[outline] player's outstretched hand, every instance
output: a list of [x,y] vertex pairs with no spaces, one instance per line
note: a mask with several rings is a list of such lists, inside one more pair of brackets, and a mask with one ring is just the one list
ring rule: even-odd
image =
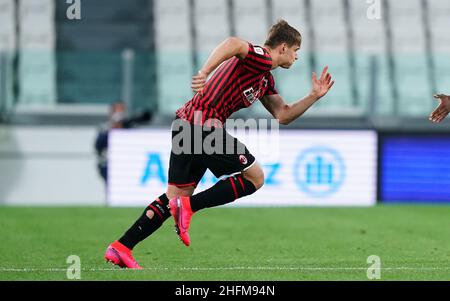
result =
[[313,72],[312,77],[312,87],[311,94],[319,99],[320,98],[324,96],[330,90],[334,83],[334,81],[331,76],[328,72],[328,66],[326,66],[323,70],[321,75],[319,79],[317,79],[316,74],[317,73]]
[[191,87],[194,92],[202,92],[203,89],[206,83],[207,78],[207,74],[204,72],[200,70],[196,76],[195,74],[192,78],[192,82]]
[[440,103],[436,109],[430,114],[429,119],[430,121],[438,123],[445,119],[445,118],[450,112],[450,96],[442,94],[438,94],[440,95],[434,95],[434,98],[439,99]]

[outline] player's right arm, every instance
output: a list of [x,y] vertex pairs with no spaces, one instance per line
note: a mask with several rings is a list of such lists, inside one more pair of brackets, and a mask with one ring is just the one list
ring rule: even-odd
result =
[[436,109],[430,114],[429,120],[438,123],[445,119],[445,118],[450,112],[450,96],[448,95],[441,94],[437,95],[434,95],[434,98],[439,99],[440,103]]
[[203,66],[199,71],[197,75],[193,76],[191,86],[194,92],[198,92],[202,90],[206,83],[207,78],[209,74],[215,70],[220,64],[229,59],[235,56],[242,59],[246,57],[248,53],[249,44],[245,41],[241,39],[234,37],[229,37],[216,47],[212,52],[206,62]]
[[301,116],[314,104],[321,98],[326,95],[333,85],[334,81],[328,71],[328,65],[323,70],[320,78],[318,79],[313,71],[312,80],[312,88],[310,93],[304,97],[291,104],[287,104],[282,97],[278,94],[266,95],[261,98],[261,101],[265,108],[278,120],[280,124],[287,125]]

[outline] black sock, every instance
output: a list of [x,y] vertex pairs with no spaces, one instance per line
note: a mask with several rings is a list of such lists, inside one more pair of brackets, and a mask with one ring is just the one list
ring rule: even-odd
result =
[[241,197],[254,193],[256,189],[253,183],[243,177],[240,173],[239,175],[227,178],[216,183],[215,185],[208,189],[195,195],[191,196],[190,201],[192,211],[196,212],[201,209],[223,205],[231,202]]
[[[167,218],[171,216],[168,206],[169,201],[165,193],[158,198],[158,199],[153,202],[146,208],[141,216],[137,220],[126,232],[118,241],[127,247],[127,248],[132,249],[136,246],[135,245],[149,236],[159,228]],[[149,218],[146,213],[150,210],[153,211],[153,217]]]

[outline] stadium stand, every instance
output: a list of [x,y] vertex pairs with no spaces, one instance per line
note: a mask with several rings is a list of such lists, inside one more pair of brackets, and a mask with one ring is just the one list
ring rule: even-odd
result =
[[[270,8],[267,0],[262,6],[260,0],[241,1],[237,0],[232,0],[232,18],[234,21],[234,25],[235,35],[256,45],[262,45],[265,41],[267,30],[270,25]],[[248,114],[263,115],[268,115],[264,108],[261,104],[257,104],[249,108]]]
[[423,16],[423,2],[420,0],[413,0],[409,1],[389,1],[389,15],[391,35],[391,44],[393,55],[393,60],[394,78],[396,85],[397,108],[398,112],[405,116],[414,116],[423,115],[423,113],[432,109],[433,101],[430,97],[432,93],[430,76],[427,61],[426,34]]
[[153,98],[155,91],[154,59],[153,55],[152,10],[148,1],[140,0],[130,2],[98,0],[83,2],[82,21],[70,20],[66,17],[67,3],[57,1],[56,12],[58,80],[58,102],[65,104],[107,104],[116,100],[122,96],[123,75],[122,70],[124,64],[123,55],[125,50],[130,49],[134,51],[134,81],[132,98],[134,110],[142,108],[156,108]]
[[18,66],[19,88],[18,103],[30,105],[50,105],[55,104],[57,100],[56,87],[56,71],[55,52],[56,48],[55,41],[54,2],[51,0],[39,1],[28,0],[24,1],[20,1],[18,6],[19,40],[20,49],[18,54],[19,68]]
[[190,89],[190,82],[193,71],[193,62],[191,54],[192,48],[192,36],[190,24],[190,8],[188,0],[170,1],[156,0],[154,9],[155,11],[155,39],[157,63],[158,95],[159,112],[168,115],[173,116],[175,111],[181,104],[185,102],[192,93]]
[[355,106],[355,99],[353,93],[351,78],[350,59],[350,42],[348,32],[348,27],[346,21],[346,13],[343,0],[331,0],[326,2],[320,1],[310,1],[311,9],[311,26],[313,30],[313,42],[314,46],[312,50],[314,57],[315,64],[313,68],[316,72],[320,74],[322,66],[329,65],[329,69],[333,76],[337,84],[330,92],[329,97],[335,99],[339,99],[339,101],[320,102],[318,108],[334,108],[351,107]]
[[13,106],[13,64],[14,54],[16,47],[16,38],[15,29],[16,19],[14,11],[14,5],[13,0],[0,0],[0,20],[2,20],[2,26],[0,26],[0,120],[5,119]]
[[[387,35],[385,23],[378,20],[370,20],[367,16],[367,3],[357,0],[351,0],[349,3],[349,13],[352,31],[352,53],[354,54],[355,66],[353,75],[356,79],[357,103],[362,106],[367,113],[370,109],[372,114],[388,114],[392,113],[392,88],[390,78]],[[373,95],[373,89],[372,84],[376,85],[376,89],[377,95]],[[375,64],[376,74],[373,74],[373,64]]]
[[[66,17],[67,4],[62,1],[20,1],[18,21],[6,6],[14,1],[2,0],[2,25],[0,29],[2,50],[0,76],[12,72],[18,74],[18,89],[14,93],[11,82],[2,81],[2,111],[13,103],[19,104],[22,109],[38,104],[49,106],[71,105],[74,109],[88,104],[105,105],[120,98],[126,89],[132,92],[130,110],[149,109],[156,110],[162,117],[173,116],[174,111],[192,96],[190,85],[191,76],[198,70],[214,47],[228,36],[237,36],[257,44],[264,42],[267,29],[277,18],[284,18],[302,32],[303,42],[298,62],[290,71],[274,70],[278,90],[286,100],[293,101],[309,92],[311,71],[320,72],[323,66],[328,65],[337,82],[327,101],[321,102],[308,113],[319,113],[326,116],[350,116],[355,112],[361,116],[393,116],[418,117],[428,113],[434,106],[433,93],[448,91],[450,59],[447,54],[450,48],[450,39],[446,30],[450,25],[450,1],[443,0],[382,1],[381,20],[368,18],[368,2],[356,0],[251,0],[247,1],[227,0],[208,1],[204,0],[137,0],[129,3],[117,0],[84,1],[82,22],[70,20]],[[13,65],[13,57],[6,55],[5,39],[18,39],[22,46],[18,54],[18,66]],[[263,107],[259,103],[246,112],[246,116],[268,116]],[[127,65],[129,69],[131,87],[126,86],[124,73]],[[135,54],[126,62],[123,55],[128,48]],[[14,22],[19,31],[14,35]],[[31,9],[35,7],[43,5],[43,9]]]
[[[310,88],[311,72],[311,59],[310,55],[311,51],[310,28],[307,21],[308,19],[305,0],[274,0],[272,3],[272,22],[276,22],[277,18],[282,18],[289,22],[291,25],[299,30],[302,36],[302,44],[298,60],[289,71],[276,69],[274,73],[278,90],[287,101],[293,101],[307,94]],[[259,106],[260,110],[264,110],[263,106]]]
[[[194,2],[194,16],[193,20],[195,33],[194,39],[195,37],[194,53],[196,61],[195,62],[195,70],[199,70],[208,57],[212,50],[220,43],[230,35],[231,29],[230,11],[226,0],[218,0],[214,1],[204,0],[198,0]],[[214,27],[210,25],[214,23]]]
[[269,25],[269,10],[266,2],[262,2],[261,0],[251,0],[245,1],[233,0],[233,10],[235,26],[235,34],[243,39],[257,43],[264,43]]
[[428,15],[430,39],[431,45],[433,74],[435,81],[436,91],[448,91],[450,86],[450,56],[448,55],[450,52],[450,36],[447,29],[450,28],[450,1],[444,0],[429,0],[427,3],[427,11]]

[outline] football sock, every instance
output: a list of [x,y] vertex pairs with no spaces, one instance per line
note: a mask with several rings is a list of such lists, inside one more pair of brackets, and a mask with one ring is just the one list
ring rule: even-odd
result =
[[240,174],[239,175],[233,176],[220,181],[210,188],[206,190],[194,195],[190,197],[190,202],[192,211],[195,212],[202,209],[212,207],[223,205],[232,202],[237,199],[251,194],[256,191],[254,184],[250,181],[246,179]]
[[[120,244],[121,243],[131,250],[135,247],[135,245],[149,236],[158,229],[162,225],[165,220],[171,216],[168,206],[169,201],[165,193],[158,198],[158,199],[153,202],[146,208],[142,214],[137,220],[126,232],[119,240]],[[147,214],[148,211],[153,211],[153,215],[150,219]]]

